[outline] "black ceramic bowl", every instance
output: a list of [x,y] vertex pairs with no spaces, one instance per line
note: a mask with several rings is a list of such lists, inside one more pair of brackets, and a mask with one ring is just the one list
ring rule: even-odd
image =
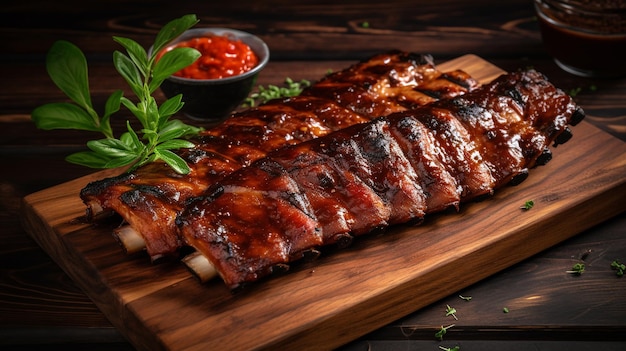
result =
[[184,104],[182,112],[190,118],[210,124],[216,124],[224,120],[245,100],[255,84],[257,76],[269,60],[269,50],[266,44],[258,37],[249,33],[237,30],[224,28],[196,28],[187,31],[167,45],[170,46],[197,37],[212,35],[226,36],[233,39],[237,39],[249,46],[258,58],[258,64],[252,69],[239,75],[216,79],[194,79],[171,76],[162,83],[161,90],[169,98],[181,93]]

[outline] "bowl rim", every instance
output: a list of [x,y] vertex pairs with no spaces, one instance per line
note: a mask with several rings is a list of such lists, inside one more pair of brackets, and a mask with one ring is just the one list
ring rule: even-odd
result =
[[[198,37],[208,33],[218,35],[230,34],[235,38],[240,40],[248,45],[260,59],[257,65],[250,70],[240,74],[233,76],[221,78],[207,79],[201,79],[180,77],[172,75],[165,79],[178,83],[191,85],[224,84],[235,82],[246,79],[259,73],[269,62],[270,54],[269,48],[263,40],[254,34],[240,30],[223,27],[201,27],[187,30],[177,37],[166,44],[164,49],[172,45],[187,39]],[[151,56],[153,47],[151,46],[148,52]],[[252,47],[251,43],[256,46]]]

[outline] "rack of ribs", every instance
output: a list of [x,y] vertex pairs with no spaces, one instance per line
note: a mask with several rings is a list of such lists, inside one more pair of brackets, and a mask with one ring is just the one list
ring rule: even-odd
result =
[[190,165],[191,171],[188,175],[179,175],[162,162],[154,162],[118,176],[95,181],[87,185],[80,194],[87,207],[87,218],[94,218],[107,214],[116,214],[122,217],[122,225],[113,234],[129,252],[145,249],[153,261],[169,257],[175,257],[186,243],[181,237],[175,221],[187,200],[200,195],[230,174],[264,157],[271,151],[317,138],[353,125],[364,123],[379,117],[408,110],[440,100],[456,97],[477,88],[479,84],[463,71],[442,72],[437,70],[430,56],[393,51],[371,57],[344,70],[330,74],[303,91],[300,96],[272,101],[257,107],[235,113],[221,125],[203,132],[193,140],[196,146],[190,149],[182,149],[177,152]]
[[346,245],[354,238],[378,229],[401,223],[419,223],[425,215],[449,208],[458,208],[461,203],[488,196],[501,187],[522,182],[533,167],[545,164],[552,158],[549,147],[565,143],[572,135],[569,125],[577,125],[584,117],[584,113],[567,94],[555,87],[541,74],[532,69],[503,75],[492,82],[466,93],[394,112],[305,141],[278,149],[227,175],[207,188],[202,195],[191,198],[175,220],[183,241],[208,261],[229,288],[235,290],[288,269],[294,263],[308,256],[317,256],[326,245]]

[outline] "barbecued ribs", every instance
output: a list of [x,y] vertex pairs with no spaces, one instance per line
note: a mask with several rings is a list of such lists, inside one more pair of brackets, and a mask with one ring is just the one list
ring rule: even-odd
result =
[[526,178],[529,169],[550,159],[549,147],[567,141],[571,135],[568,124],[575,125],[584,118],[584,113],[567,94],[556,88],[540,73],[531,70],[503,75],[493,82],[465,94],[387,115],[368,122],[351,126],[317,138],[274,151],[223,178],[200,196],[192,198],[176,220],[186,243],[208,258],[229,288],[236,289],[267,276],[277,270],[284,270],[308,253],[330,244],[344,243],[352,237],[394,224],[420,220],[424,215],[450,207],[458,207],[460,203],[484,196],[507,184],[516,184]]
[[204,132],[195,139],[196,147],[177,151],[187,161],[192,171],[187,175],[178,174],[161,162],[155,162],[142,167],[133,172],[91,183],[82,190],[81,196],[87,207],[89,217],[101,212],[118,213],[132,229],[143,237],[146,250],[153,261],[174,254],[183,244],[174,220],[188,198],[200,195],[208,188],[231,173],[254,162],[273,150],[322,136],[334,131],[392,113],[403,111],[441,99],[454,97],[476,88],[479,84],[463,71],[441,72],[436,69],[430,56],[394,51],[374,56],[345,70],[328,75],[304,91],[300,96],[272,101],[263,105],[234,114],[223,124]]

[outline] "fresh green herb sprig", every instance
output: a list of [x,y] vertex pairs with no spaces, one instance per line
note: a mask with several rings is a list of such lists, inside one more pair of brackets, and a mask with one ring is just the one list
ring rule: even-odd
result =
[[577,275],[581,275],[584,273],[585,269],[585,264],[583,263],[578,263],[574,264],[571,270],[566,271],[566,273],[574,274]]
[[470,301],[472,298],[472,296],[467,296],[459,295],[459,298],[466,301]]
[[622,263],[621,264],[618,260],[614,260],[611,264],[611,268],[616,271],[616,275],[620,277],[622,277],[623,276],[625,271],[626,271],[626,265]]
[[529,210],[534,207],[534,201],[532,200],[527,200],[529,201],[525,201],[525,202],[521,208],[523,210]]
[[252,107],[274,99],[297,96],[303,91],[303,89],[311,85],[310,81],[304,79],[297,82],[288,77],[284,80],[284,86],[268,85],[266,89],[264,86],[258,86],[257,91],[253,93],[244,101],[243,105],[247,107]]
[[446,316],[451,316],[456,320],[458,320],[457,315],[456,317],[457,310],[449,305],[446,305]]
[[448,332],[446,331],[454,326],[454,324],[444,327],[443,325],[435,334],[435,337],[441,341],[443,341],[443,336]]
[[[171,150],[182,148],[189,148],[195,145],[185,138],[199,132],[201,128],[190,126],[177,119],[168,119],[183,107],[181,94],[171,98],[158,106],[153,94],[167,77],[197,60],[201,55],[197,50],[190,48],[177,48],[166,53],[157,61],[156,56],[168,43],[198,22],[196,15],[187,15],[169,22],[158,33],[150,55],[136,42],[128,38],[112,37],[126,50],[126,54],[119,51],[113,52],[113,62],[116,69],[129,85],[138,100],[136,103],[123,96],[123,90],[117,90],[107,99],[102,117],[97,113],[92,104],[89,87],[87,62],[85,56],[79,48],[65,40],[54,43],[47,55],[46,66],[49,75],[53,81],[74,103],[51,103],[36,108],[32,113],[32,118],[38,128],[46,130],[57,129],[72,129],[99,132],[106,138],[87,142],[87,146],[90,150],[72,154],[66,158],[69,162],[94,168],[113,168],[127,166],[132,169],[156,160],[163,160],[177,172],[185,174],[190,171],[185,161]],[[121,105],[125,106],[137,118],[142,128],[138,131],[133,130],[129,121],[125,124],[127,131],[118,138],[114,136],[110,123],[111,115],[119,111]]]

